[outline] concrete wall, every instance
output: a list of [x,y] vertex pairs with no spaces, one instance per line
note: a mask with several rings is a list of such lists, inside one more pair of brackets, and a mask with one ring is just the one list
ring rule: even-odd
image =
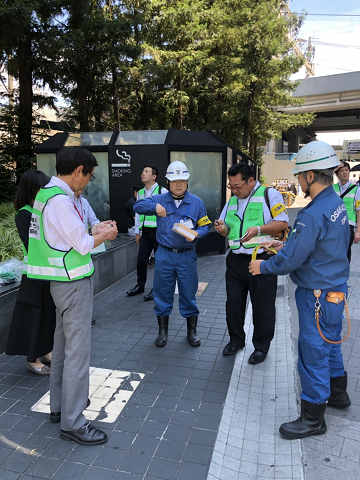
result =
[[265,153],[263,156],[263,164],[261,168],[262,176],[264,177],[266,185],[270,185],[277,179],[284,178],[288,179],[289,184],[293,182],[296,186],[298,182],[296,178],[292,172],[295,166],[295,162],[288,160],[286,154],[282,155],[271,153]]

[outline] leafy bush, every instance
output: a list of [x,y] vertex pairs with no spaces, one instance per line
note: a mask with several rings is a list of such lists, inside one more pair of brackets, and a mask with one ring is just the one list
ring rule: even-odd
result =
[[12,257],[15,257],[21,260],[23,257],[21,245],[21,241],[18,234],[14,220],[15,212],[14,206],[10,203],[2,203],[0,206],[0,261],[4,261]]

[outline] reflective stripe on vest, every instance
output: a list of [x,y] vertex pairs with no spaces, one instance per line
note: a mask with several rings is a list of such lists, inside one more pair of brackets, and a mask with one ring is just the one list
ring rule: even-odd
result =
[[[355,226],[356,224],[356,217],[355,198],[357,190],[358,187],[354,186],[355,187],[342,198],[347,212],[349,223],[351,225]],[[335,191],[339,196],[341,195],[340,190],[339,184],[334,184],[333,187]]]
[[[243,219],[241,220],[238,215],[238,199],[236,196],[232,196],[229,202],[225,219],[225,222],[229,229],[228,240],[230,249],[235,250],[241,247],[240,239],[250,227],[264,225],[264,213],[263,213],[265,201],[265,187],[260,185],[250,198],[243,214]],[[256,243],[243,246],[243,248],[250,249],[256,247]]]
[[[28,255],[26,248],[22,241],[21,240],[21,245],[23,253],[23,263],[24,267],[22,273],[24,275],[26,275],[27,271]],[[21,208],[18,210],[19,212],[23,210],[27,211],[32,214],[33,212],[33,208],[29,205],[25,205],[25,206]]]
[[[139,229],[141,230],[144,225],[144,227],[153,228],[157,228],[157,220],[156,215],[149,215],[151,216],[145,215],[139,215],[140,225]],[[144,199],[145,197],[145,187],[138,192],[139,198],[140,199]],[[151,195],[152,196],[160,193],[160,188],[158,184]]]
[[84,278],[89,276],[93,273],[94,269],[90,253],[82,255],[72,248],[67,251],[57,250],[51,247],[47,242],[44,235],[43,218],[43,214],[48,201],[56,195],[67,195],[64,191],[58,187],[40,188],[35,200],[29,232],[29,246],[27,276],[31,278],[68,282]]

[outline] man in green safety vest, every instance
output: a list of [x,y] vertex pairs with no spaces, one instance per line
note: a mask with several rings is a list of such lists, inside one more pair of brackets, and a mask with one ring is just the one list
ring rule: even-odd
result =
[[[226,317],[230,341],[223,350],[223,356],[233,355],[245,346],[244,323],[248,291],[252,302],[254,331],[253,336],[254,351],[249,358],[249,364],[257,364],[264,361],[274,334],[275,322],[275,304],[277,285],[277,278],[274,274],[270,276],[262,275],[254,280],[248,272],[248,268],[254,249],[260,244],[268,240],[287,229],[288,223],[288,218],[282,196],[275,188],[266,188],[257,181],[254,168],[245,164],[235,164],[228,170],[229,182],[232,196],[225,206],[219,219],[215,221],[215,228],[220,235],[228,238],[230,250],[226,260],[226,289],[227,293],[226,310]],[[260,248],[258,258],[267,259],[268,255]]]
[[91,324],[93,305],[93,267],[90,251],[106,240],[113,240],[117,234],[116,222],[109,221],[98,224],[93,236],[89,235],[75,201],[75,193],[84,189],[93,176],[94,169],[97,164],[94,155],[84,148],[68,147],[58,152],[56,163],[57,176],[52,178],[46,186],[40,189],[35,198],[29,232],[27,277],[37,279],[50,280],[50,292],[56,307],[56,326],[50,376],[50,420],[54,423],[62,422],[60,436],[83,445],[97,445],[107,442],[107,435],[89,422],[83,415],[83,410],[88,406],[91,335]]
[[353,243],[358,243],[360,240],[360,189],[358,185],[354,184],[349,180],[350,174],[350,165],[346,162],[342,161],[339,167],[335,171],[336,176],[338,177],[339,183],[333,185],[335,192],[342,198],[348,215],[350,232],[350,241],[347,254],[349,262],[351,261],[351,247]]
[[[137,284],[127,292],[127,296],[134,296],[144,292],[147,276],[147,266],[152,250],[156,251],[157,247],[156,235],[157,223],[156,215],[145,215],[135,214],[135,226],[136,242],[139,246],[137,262]],[[157,181],[158,173],[158,169],[151,165],[145,165],[141,174],[141,181],[144,185],[144,188],[140,189],[137,194],[137,200],[141,200],[149,197],[168,192],[164,187],[160,187]],[[153,300],[152,288],[144,297],[145,301]]]

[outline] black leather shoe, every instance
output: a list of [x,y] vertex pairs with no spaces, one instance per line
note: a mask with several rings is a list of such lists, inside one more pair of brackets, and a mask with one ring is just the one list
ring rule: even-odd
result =
[[267,355],[267,353],[265,353],[259,350],[254,350],[254,351],[250,356],[248,360],[248,363],[253,365],[258,364],[264,361]]
[[98,445],[106,443],[108,439],[107,434],[93,426],[91,422],[87,422],[87,423],[77,430],[68,431],[62,430],[60,432],[60,437],[64,439],[74,441],[79,444],[84,445]]
[[127,296],[134,296],[144,292],[144,287],[142,287],[138,285],[136,285],[136,286],[126,292],[127,294]]
[[235,344],[231,342],[230,342],[224,347],[223,352],[223,356],[228,356],[235,355],[237,351],[241,350],[244,348],[244,344]]
[[[61,419],[61,412],[51,412],[49,418],[51,423],[60,423]],[[90,399],[88,399],[86,408],[88,408],[90,405]]]
[[153,294],[153,289],[152,289],[145,295],[144,294],[144,299],[145,303],[147,301],[152,301],[154,299]]

